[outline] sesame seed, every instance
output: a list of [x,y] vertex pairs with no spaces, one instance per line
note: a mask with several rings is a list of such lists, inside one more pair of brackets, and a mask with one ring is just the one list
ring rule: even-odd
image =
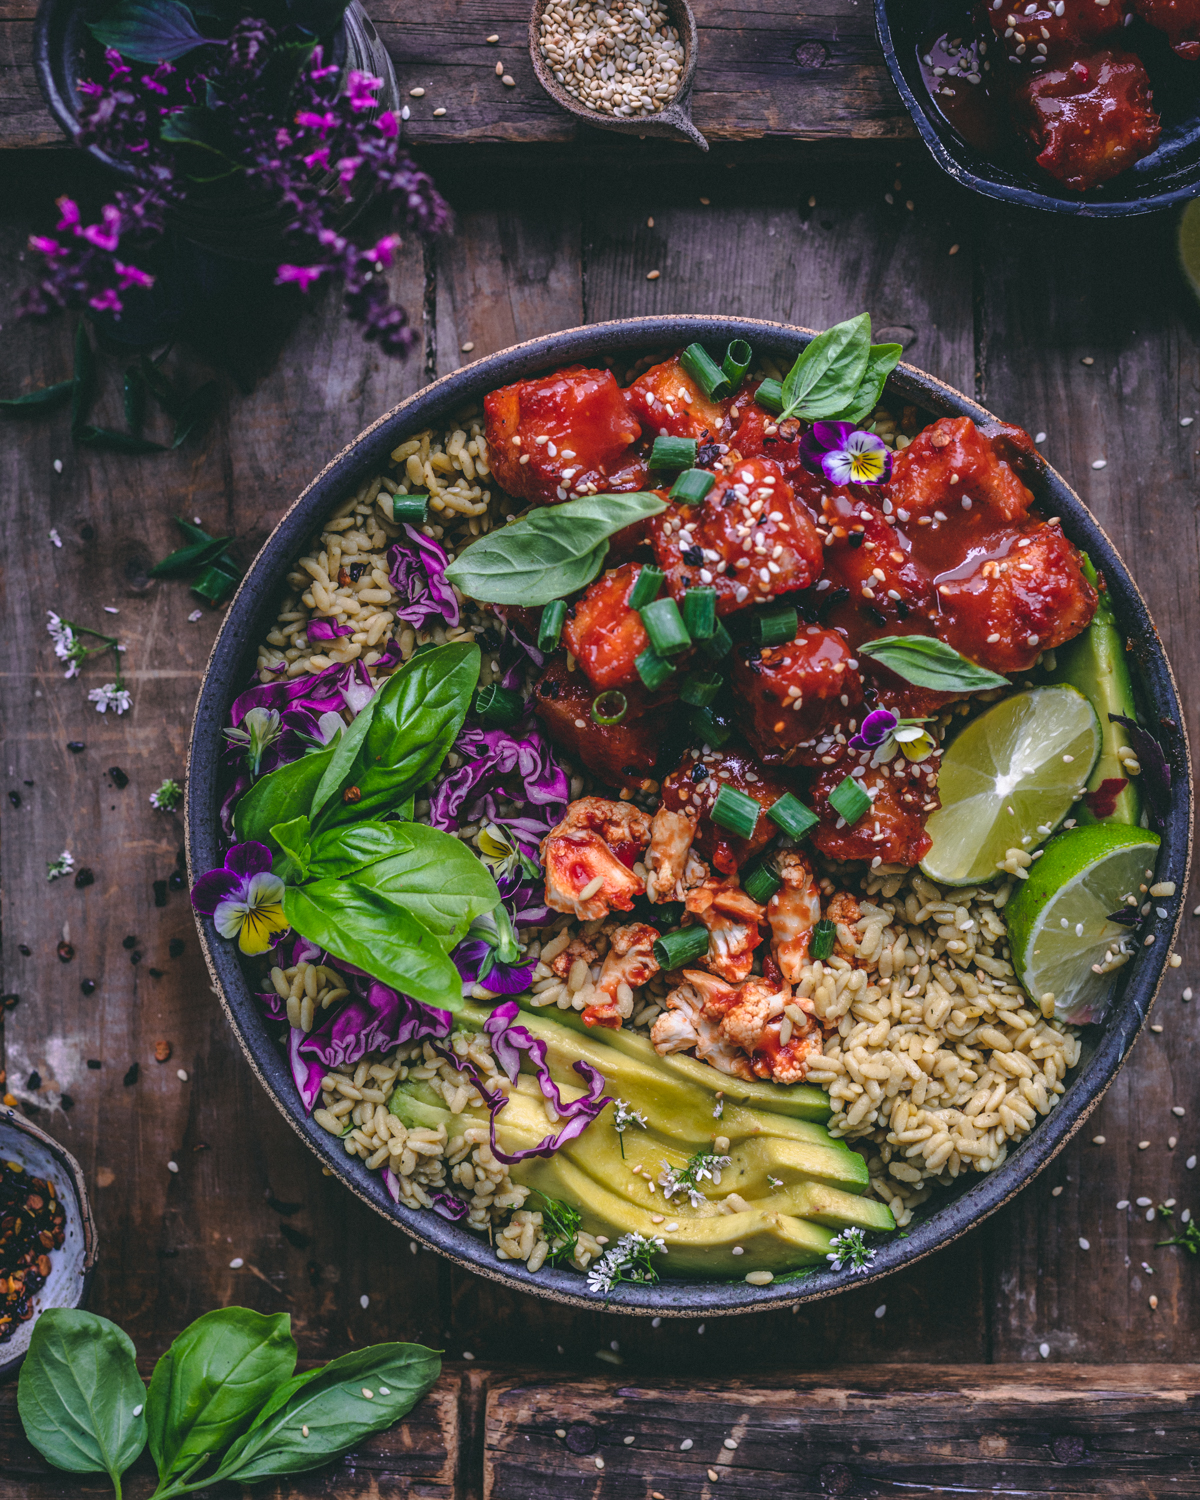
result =
[[720,1478],[718,1471],[712,1468],[708,1468],[707,1473],[710,1482],[717,1482]]
[[1090,356],[1086,356],[1081,359],[1081,363],[1086,366],[1092,366],[1094,363],[1094,358]]
[[690,1451],[693,1446],[693,1439],[683,1439],[680,1444],[680,1451]]
[[486,37],[486,42],[493,45],[498,43],[500,39],[499,34],[493,34]]
[[410,97],[417,98],[425,97],[425,88],[420,87],[409,89]]
[[1116,1207],[1119,1210],[1129,1209],[1130,1204],[1129,1199],[1122,1199],[1117,1202]]
[[728,1450],[735,1451],[738,1447],[737,1441],[732,1438],[726,1438],[723,1442],[723,1447]]
[[1101,470],[1106,468],[1107,462],[1105,459],[1099,459],[1092,461],[1091,466],[1092,470]]
[[1085,1251],[1090,1250],[1090,1241],[1084,1237],[1080,1237],[1078,1241],[1079,1247]]
[[960,247],[960,245],[956,243],[949,248],[948,254],[952,256],[958,254]]
[[646,280],[653,281],[659,279],[661,274],[659,270],[653,270],[647,273]]
[[[473,351],[475,347],[474,341],[467,341],[460,346],[463,353],[469,353]],[[514,438],[513,442],[519,444],[519,438]]]
[[1100,1134],[1092,1137],[1093,1144],[1100,1146],[1105,1144],[1106,1138],[1104,1135]]
[[507,87],[516,87],[516,81],[511,75],[504,74],[501,79],[502,84]]
[[1147,1149],[1151,1144],[1149,1140],[1142,1140],[1137,1143],[1139,1151]]
[[434,118],[444,116],[447,112],[444,107],[439,107],[434,109],[433,114]]
[[1039,1352],[1042,1358],[1049,1358],[1050,1352],[1050,1347],[1048,1343],[1044,1342],[1039,1345]]
[[188,1082],[188,1073],[183,1069],[181,1068],[177,1070],[177,1078],[182,1082]]
[[370,1299],[367,1294],[362,1294],[359,1299],[361,1308],[364,1310],[368,1309]]
[[496,75],[502,77],[504,74],[504,64],[500,61],[498,61],[495,66],[495,71]]
[[874,1310],[874,1315],[877,1320],[883,1318],[887,1312],[886,1304],[882,1304]]
[[174,1161],[170,1159],[167,1163],[168,1170],[172,1173],[179,1173],[179,1165]]
[[1062,1185],[1056,1185],[1051,1191],[1051,1196],[1057,1197],[1057,1196],[1061,1195],[1064,1190]]
[[242,1268],[244,1264],[244,1260],[240,1257],[234,1257],[229,1263],[229,1267],[236,1270]]
[[364,1386],[361,1389],[362,1396],[369,1401],[374,1399],[374,1393],[371,1389]]

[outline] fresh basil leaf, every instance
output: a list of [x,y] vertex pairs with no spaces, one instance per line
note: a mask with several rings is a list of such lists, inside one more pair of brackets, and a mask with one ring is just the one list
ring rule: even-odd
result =
[[[269,836],[299,873],[290,877],[293,881],[297,878],[304,879],[308,876],[312,850],[309,838],[310,822],[305,814],[284,823],[276,824],[271,828]],[[286,881],[289,877],[280,870],[274,870]]]
[[866,371],[870,346],[870,315],[865,312],[818,334],[802,352],[783,382],[784,418],[798,415],[810,420],[820,420],[832,415],[852,400]]
[[136,1368],[134,1345],[127,1335],[107,1319],[77,1309],[49,1308],[38,1317],[18,1382],[17,1407],[28,1440],[54,1467],[74,1473],[108,1473],[119,1492],[119,1478],[141,1453],[147,1439],[146,1419],[141,1413],[147,1394]]
[[413,842],[410,829],[397,823],[368,820],[319,834],[312,842],[308,865],[309,873],[314,880],[344,877],[411,850]]
[[161,1481],[182,1474],[206,1455],[213,1459],[247,1430],[272,1393],[293,1375],[298,1350],[290,1331],[290,1316],[284,1313],[268,1316],[240,1307],[219,1308],[197,1319],[177,1337],[155,1367],[145,1405],[150,1447]]
[[253,840],[264,843],[275,853],[281,852],[270,836],[272,828],[295,817],[298,809],[306,810],[335,752],[331,747],[280,767],[264,776],[239,799],[234,812],[235,833],[239,841]]
[[636,492],[625,494],[599,495],[538,508],[518,521],[489,532],[463,550],[446,570],[446,577],[463,592],[481,602],[538,607],[584,587],[597,576],[607,555],[609,538],[624,527],[664,511],[665,503],[653,493]]
[[345,879],[327,879],[300,888],[286,887],[283,912],[297,932],[344,961],[361,968],[380,981],[423,1002],[454,1010],[461,1002],[461,978],[436,937],[417,918],[380,893]]
[[[477,644],[450,644],[412,658],[392,674],[340,738],[331,761],[313,797],[310,812],[315,826],[319,818],[323,829],[396,809],[398,803],[434,776],[462,727],[480,671],[481,653]],[[353,785],[361,794],[352,802],[344,802],[340,794]]]
[[938,639],[919,635],[882,637],[857,646],[857,654],[876,660],[907,682],[934,690],[946,692],[969,692],[1009,686],[1008,679],[977,665]]
[[405,830],[412,844],[408,851],[358,870],[354,882],[382,894],[411,913],[438,938],[447,953],[463,938],[472,921],[495,908],[501,897],[490,871],[460,839],[421,824],[411,824]]
[[180,577],[196,571],[220,558],[231,540],[228,536],[194,543],[178,549],[148,570],[151,577]]
[[896,343],[871,345],[866,371],[851,404],[836,416],[840,420],[859,423],[872,413],[879,402],[887,379],[902,357],[903,346]]
[[415,1344],[389,1343],[356,1350],[322,1367],[293,1378],[275,1392],[247,1432],[231,1447],[214,1478],[244,1483],[301,1472],[317,1467],[352,1447],[371,1434],[391,1426],[403,1418],[438,1379],[442,1363],[435,1352]]
[[109,8],[100,20],[86,22],[88,29],[101,45],[115,49],[127,59],[145,63],[176,60],[209,41],[197,28],[191,10],[177,0],[119,0],[118,4]]
[[0,400],[0,410],[15,416],[28,415],[63,404],[71,397],[75,389],[75,383],[73,379],[47,386],[18,397]]

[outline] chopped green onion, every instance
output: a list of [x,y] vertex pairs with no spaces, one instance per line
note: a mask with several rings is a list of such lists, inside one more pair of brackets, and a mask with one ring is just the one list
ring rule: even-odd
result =
[[191,591],[213,607],[219,606],[238,584],[239,576],[225,558],[220,558],[205,568],[194,581],[191,586]]
[[796,607],[788,605],[776,605],[757,612],[751,620],[751,637],[760,646],[771,646],[792,641],[797,633],[799,621]]
[[715,484],[715,476],[706,470],[698,469],[686,469],[676,480],[669,493],[671,498],[686,504],[701,504]]
[[718,621],[710,639],[700,641],[700,648],[705,657],[712,662],[717,662],[725,658],[733,648],[733,640],[723,623]]
[[783,392],[781,383],[773,380],[764,380],[758,387],[753,398],[756,404],[775,415],[781,414],[784,407]]
[[628,702],[624,693],[614,689],[610,689],[598,694],[591,704],[591,716],[596,723],[603,726],[611,726],[621,722],[628,710]]
[[682,350],[679,360],[681,366],[702,389],[711,401],[720,401],[732,393],[731,385],[722,369],[718,367],[701,344],[695,343]]
[[664,685],[674,673],[675,667],[651,647],[647,647],[635,660],[635,667],[645,686],[651,691],[655,691]]
[[539,622],[537,642],[538,648],[543,653],[553,652],[558,646],[566,614],[566,604],[562,599],[551,601],[543,607]]
[[749,839],[753,837],[762,809],[761,804],[754,798],[725,782],[721,787],[709,814],[713,822],[743,838]]
[[767,809],[767,816],[779,827],[794,838],[802,838],[820,822],[816,814],[791,793],[786,793]]
[[831,807],[844,819],[847,826],[854,826],[871,807],[871,800],[855,779],[848,775],[830,794],[828,799]]
[[681,612],[685,627],[693,641],[706,641],[712,638],[717,628],[716,617],[716,589],[707,587],[690,589],[685,592],[681,607]]
[[687,649],[692,644],[675,601],[668,597],[653,601],[640,610],[640,615],[654,650],[661,656],[671,656]]
[[656,598],[665,576],[663,572],[655,566],[642,566],[634,585],[626,599],[630,609],[639,610]]
[[718,672],[690,673],[684,680],[679,694],[683,702],[696,707],[705,707],[713,701],[720,689],[723,680]]
[[836,926],[830,919],[822,919],[813,927],[808,956],[815,961],[823,961],[828,959],[832,953],[836,940]]
[[731,392],[736,392],[748,370],[753,356],[751,347],[745,340],[736,339],[728,345],[722,368],[723,372],[730,384]]
[[393,520],[397,523],[406,523],[420,525],[426,522],[429,499],[428,493],[417,493],[406,495],[394,494],[392,498]]
[[481,687],[476,695],[474,709],[475,714],[487,727],[504,728],[511,727],[523,716],[524,702],[520,694],[514,690],[506,689],[495,683]]
[[709,940],[707,928],[701,925],[676,929],[665,933],[654,942],[652,951],[662,970],[677,969],[704,956],[708,952]]
[[729,741],[733,733],[732,727],[716,717],[712,707],[692,708],[689,717],[692,736],[701,743],[710,747],[719,749]]
[[648,469],[653,470],[682,470],[694,466],[698,449],[698,440],[692,439],[660,436],[655,439],[648,462]]
[[755,867],[745,878],[742,883],[743,890],[758,904],[765,905],[782,885],[782,880],[769,862],[763,862]]

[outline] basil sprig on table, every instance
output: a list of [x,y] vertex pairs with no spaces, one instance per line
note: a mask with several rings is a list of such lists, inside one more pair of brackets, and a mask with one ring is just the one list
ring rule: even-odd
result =
[[284,914],[296,932],[376,979],[426,1004],[452,1008],[462,998],[461,978],[449,955],[476,919],[495,909],[501,895],[489,870],[461,840],[419,823],[383,821],[389,815],[411,818],[413,794],[436,774],[464,722],[479,675],[481,654],[476,644],[451,644],[414,656],[388,678],[333,746],[283,766],[261,778],[240,800],[233,815],[237,837],[265,844],[273,855],[273,872],[285,882]]
[[782,383],[782,419],[797,417],[811,421],[862,421],[878,405],[886,379],[901,359],[902,346],[894,343],[872,345],[870,313],[864,313],[816,335],[803,350]]
[[627,526],[662,512],[667,506],[659,496],[645,492],[597,495],[538,508],[519,520],[484,535],[462,551],[446,570],[446,577],[463,592],[481,602],[539,607],[585,587],[601,572],[612,535]]
[[906,681],[915,685],[943,692],[970,692],[1009,686],[1008,679],[977,665],[938,639],[921,635],[880,637],[856,647],[858,654],[876,660]]
[[237,1306],[207,1313],[186,1328],[157,1363],[148,1392],[137,1372],[133,1342],[109,1320],[80,1310],[49,1308],[37,1320],[18,1384],[18,1410],[28,1441],[55,1467],[76,1473],[107,1473],[120,1500],[122,1476],[148,1443],[160,1478],[151,1500],[169,1500],[222,1482],[247,1483],[312,1470],[404,1417],[439,1377],[441,1361],[435,1352],[416,1344],[389,1343],[363,1348],[304,1374],[293,1374],[298,1353],[287,1314],[267,1316]]

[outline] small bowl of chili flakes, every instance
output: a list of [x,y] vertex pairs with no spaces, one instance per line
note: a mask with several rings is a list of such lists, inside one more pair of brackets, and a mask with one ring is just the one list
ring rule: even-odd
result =
[[90,1286],[97,1250],[94,1222],[81,1167],[72,1155],[56,1140],[13,1108],[0,1109],[0,1379],[13,1375],[26,1355],[37,1316],[49,1307],[81,1307]]

